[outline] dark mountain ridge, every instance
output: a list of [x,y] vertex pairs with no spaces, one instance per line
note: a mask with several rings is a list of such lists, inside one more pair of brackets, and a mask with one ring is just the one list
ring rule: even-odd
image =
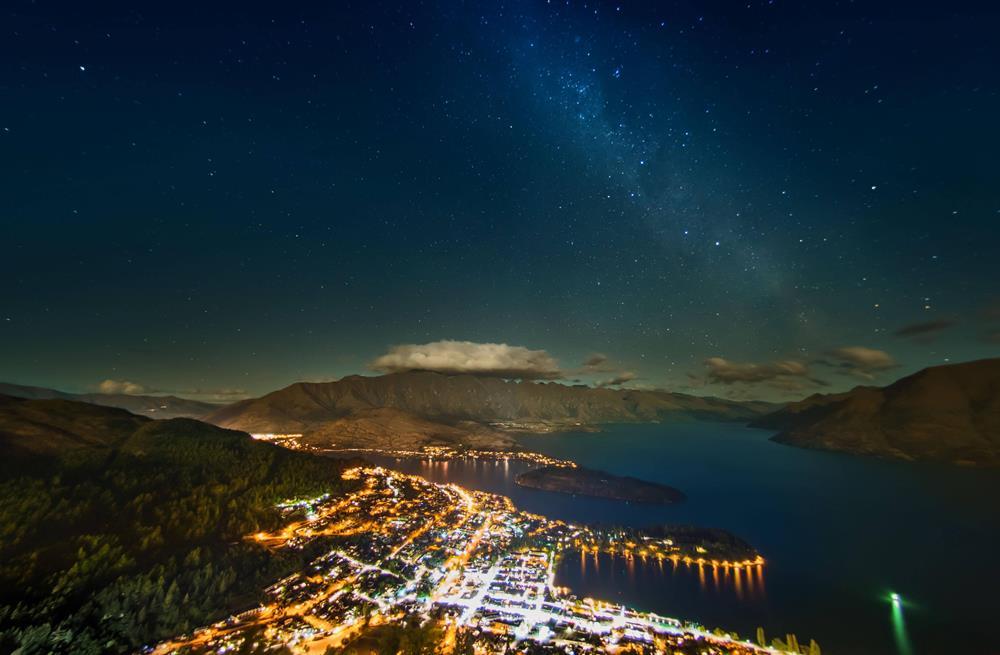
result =
[[913,460],[925,460],[991,466],[1000,466],[1000,359],[986,359],[966,363],[929,367],[885,387],[859,386],[845,393],[826,395],[814,395],[753,421],[752,426],[779,430],[774,441],[797,446]]
[[45,399],[59,399],[90,403],[96,405],[121,408],[137,414],[163,419],[180,417],[200,418],[218,409],[221,405],[182,398],[170,395],[161,396],[93,393],[79,394],[64,392],[48,388],[7,383],[0,383],[0,394],[15,397],[38,400]]
[[372,377],[350,376],[334,382],[316,383],[300,382],[258,398],[238,402],[211,413],[204,419],[219,425],[253,432],[308,433],[334,421],[352,420],[374,409],[385,408],[433,422],[451,426],[471,422],[503,429],[541,431],[584,427],[604,423],[627,422],[651,422],[681,418],[746,421],[757,417],[774,406],[766,403],[741,402],[667,392],[568,386],[559,383],[516,381],[468,375],[448,375],[430,372],[405,372]]
[[765,403],[747,403],[661,391],[620,390],[548,383],[523,382],[466,375],[449,375],[427,372],[409,372],[370,377],[350,376],[334,382],[316,383],[300,382],[258,398],[233,403],[208,415],[207,420],[220,424],[232,422],[256,422],[271,427],[306,426],[313,423],[346,416],[365,409],[390,407],[428,418],[491,421],[537,421],[578,422],[653,421],[679,411],[689,415],[738,420],[756,417],[772,406]]
[[0,466],[0,471],[13,470],[27,461],[40,456],[67,456],[76,451],[110,447],[118,444],[150,420],[124,410],[59,399],[33,400],[0,395],[0,457],[4,458]]

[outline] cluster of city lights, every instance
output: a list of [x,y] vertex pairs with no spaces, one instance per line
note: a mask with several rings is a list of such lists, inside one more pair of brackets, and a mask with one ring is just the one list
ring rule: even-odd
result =
[[554,566],[566,551],[600,551],[638,557],[661,557],[679,564],[743,568],[764,566],[762,557],[735,561],[712,555],[711,547],[678,544],[667,536],[626,542],[620,534],[553,520],[517,510],[508,498],[438,483],[381,468],[354,467],[343,476],[361,482],[358,491],[341,497],[326,495],[283,502],[277,508],[291,520],[277,531],[256,533],[249,538],[270,550],[301,549],[321,543],[327,547],[303,569],[275,583],[265,591],[266,601],[259,606],[155,647],[154,653],[222,653],[248,646],[284,647],[296,653],[320,652],[345,645],[375,624],[434,621],[454,637],[459,633],[472,636],[478,653],[501,653],[511,641],[560,652],[583,652],[597,644],[610,650],[632,645],[650,652],[666,652],[701,643],[707,652],[747,655],[780,652],[741,640],[736,636],[616,604],[573,596],[555,584]]

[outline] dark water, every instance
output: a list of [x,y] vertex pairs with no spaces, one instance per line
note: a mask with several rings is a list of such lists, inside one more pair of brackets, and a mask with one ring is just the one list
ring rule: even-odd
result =
[[[429,478],[508,495],[523,509],[571,521],[639,526],[665,522],[688,523],[729,529],[754,544],[768,561],[760,576],[747,577],[657,562],[572,554],[563,561],[556,581],[582,595],[626,602],[639,608],[752,635],[762,625],[770,637],[795,632],[803,644],[815,637],[826,655],[1000,653],[1000,593],[1000,473],[959,468],[902,463],[798,449],[771,443],[767,432],[714,422],[613,427],[600,434],[574,433],[523,437],[525,447],[586,466],[670,484],[687,493],[688,501],[675,506],[646,506],[518,488],[512,478],[529,466],[519,463],[401,461],[393,466]],[[904,600],[895,610],[887,598],[893,591]]]

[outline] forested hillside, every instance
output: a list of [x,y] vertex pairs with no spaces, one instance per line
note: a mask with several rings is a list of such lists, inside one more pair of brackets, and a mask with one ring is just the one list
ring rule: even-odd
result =
[[[72,450],[72,458],[56,452],[22,454],[27,464],[22,471],[8,465],[0,482],[0,652],[41,653],[130,653],[144,644],[188,631],[256,602],[256,592],[298,566],[307,553],[274,555],[243,537],[278,524],[275,503],[286,498],[347,490],[340,476],[343,464],[253,441],[248,435],[185,419],[141,421],[134,432]],[[17,408],[1,418],[0,445],[22,438],[15,415],[25,415],[25,404],[51,401],[4,402],[0,411]],[[67,411],[74,403],[60,402],[60,430],[66,432]],[[45,406],[32,408],[32,434]],[[84,405],[80,413],[92,424],[94,406]]]

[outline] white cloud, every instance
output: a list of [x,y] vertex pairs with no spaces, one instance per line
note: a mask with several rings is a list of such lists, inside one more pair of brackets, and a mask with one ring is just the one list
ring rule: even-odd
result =
[[608,379],[598,381],[597,386],[603,387],[620,385],[635,380],[638,376],[635,372],[629,371],[623,371]]
[[407,344],[394,346],[386,353],[375,359],[370,365],[372,369],[383,372],[395,372],[419,370],[432,371],[449,374],[467,374],[496,377],[530,379],[558,379],[564,376],[556,360],[544,350],[531,350],[527,348],[500,343],[480,343],[465,341],[444,340],[425,344]]
[[806,378],[810,375],[808,365],[794,360],[785,360],[767,363],[747,363],[735,362],[719,357],[710,357],[704,362],[708,370],[707,374],[709,381],[726,384],[739,383],[753,383],[793,377]]
[[98,386],[99,393],[112,394],[126,394],[131,395],[142,394],[147,390],[140,384],[125,380],[104,379]]
[[247,390],[239,388],[219,388],[215,389],[211,388],[205,389],[197,388],[165,392],[181,397],[208,402],[223,402],[228,403],[244,399],[251,396]]
[[878,372],[894,368],[897,364],[893,357],[884,351],[860,346],[841,347],[831,351],[827,354],[836,360],[836,365],[850,373],[869,380],[873,379]]
[[609,363],[609,357],[601,353],[593,353],[584,360],[582,367],[585,372],[607,372],[612,369],[608,369]]

